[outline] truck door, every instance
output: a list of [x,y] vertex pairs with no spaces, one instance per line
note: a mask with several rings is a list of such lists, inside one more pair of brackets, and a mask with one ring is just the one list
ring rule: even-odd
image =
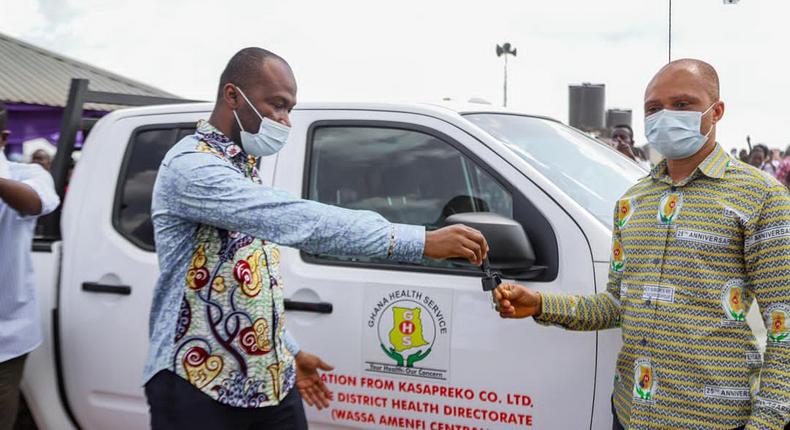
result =
[[[309,255],[287,248],[281,257],[286,291],[291,303],[286,324],[304,349],[317,354],[337,368],[325,377],[336,394],[330,409],[320,412],[309,408],[310,427],[321,429],[394,427],[437,430],[455,428],[514,429],[528,427],[543,429],[590,429],[595,371],[596,333],[574,333],[538,326],[530,320],[504,321],[493,311],[490,296],[482,292],[479,270],[445,262],[427,262],[422,267],[362,259]],[[447,216],[456,212],[489,211],[516,219],[524,226],[546,271],[533,280],[521,283],[542,291],[594,293],[594,279],[590,249],[581,230],[561,208],[535,184],[477,140],[447,120],[403,112],[300,110],[292,134],[292,142],[304,139],[306,145],[288,145],[280,155],[274,185],[307,198],[343,207],[375,210],[393,222],[439,227]],[[292,167],[305,165],[305,171]]]
[[148,410],[142,387],[142,372],[148,349],[148,319],[152,293],[158,273],[150,213],[151,194],[158,167],[164,155],[180,138],[193,132],[197,113],[176,115],[108,117],[94,128],[69,189],[70,205],[64,209],[64,256],[59,308],[63,379],[71,408],[82,429],[143,429],[149,426]]

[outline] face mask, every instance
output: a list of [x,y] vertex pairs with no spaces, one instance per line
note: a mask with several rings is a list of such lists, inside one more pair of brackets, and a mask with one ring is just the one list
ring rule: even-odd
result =
[[650,145],[660,154],[666,158],[672,160],[687,158],[699,151],[708,139],[713,127],[704,136],[700,130],[702,117],[712,109],[715,104],[712,104],[705,112],[661,110],[645,118],[645,134]]
[[280,151],[285,145],[291,128],[265,117],[260,114],[240,88],[235,87],[252,109],[259,117],[261,121],[258,132],[254,134],[249,132],[245,131],[235,110],[233,112],[239,126],[241,130],[240,134],[242,147],[247,153],[256,157],[270,156]]
[[2,149],[0,149],[0,179],[10,179],[10,169],[9,162],[6,157]]

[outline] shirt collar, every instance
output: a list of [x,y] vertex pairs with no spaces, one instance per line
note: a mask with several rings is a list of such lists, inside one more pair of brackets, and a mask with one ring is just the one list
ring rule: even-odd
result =
[[214,147],[230,158],[241,157],[239,158],[245,161],[248,157],[246,153],[241,146],[236,143],[214,126],[205,120],[201,120],[197,123],[196,132],[199,138],[199,139]]
[[[697,167],[687,180],[681,181],[685,183],[696,177],[700,173],[710,178],[717,179],[723,178],[725,172],[730,163],[731,158],[721,146],[717,143],[712,151]],[[666,182],[668,180],[667,167],[667,161],[663,160],[652,169],[650,175],[654,180]]]

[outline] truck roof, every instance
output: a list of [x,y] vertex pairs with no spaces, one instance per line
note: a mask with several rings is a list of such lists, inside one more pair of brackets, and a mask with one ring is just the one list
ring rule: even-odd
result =
[[[539,115],[533,115],[502,107],[479,103],[394,103],[362,102],[307,102],[297,104],[293,110],[364,110],[417,113],[440,117],[449,115],[454,116],[473,113],[501,113],[531,116],[553,120],[552,118]],[[200,103],[186,103],[180,104],[147,106],[124,109],[114,112],[114,116],[122,117],[173,113],[202,112],[210,112],[213,108],[214,102],[202,102]]]

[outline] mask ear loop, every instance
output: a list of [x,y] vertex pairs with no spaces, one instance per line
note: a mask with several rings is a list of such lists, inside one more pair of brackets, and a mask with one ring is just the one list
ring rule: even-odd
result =
[[237,91],[239,92],[248,104],[260,119],[263,122],[264,118],[258,111],[240,88],[240,87],[236,86]]
[[239,117],[235,109],[234,108],[233,113],[238,124],[241,130],[241,131],[245,131],[243,126],[240,121]]
[[[710,135],[715,126],[715,123],[712,123],[709,129],[709,131],[703,136],[707,139]],[[704,117],[716,104],[716,102],[715,102],[711,104],[712,105],[701,114],[701,117]]]

